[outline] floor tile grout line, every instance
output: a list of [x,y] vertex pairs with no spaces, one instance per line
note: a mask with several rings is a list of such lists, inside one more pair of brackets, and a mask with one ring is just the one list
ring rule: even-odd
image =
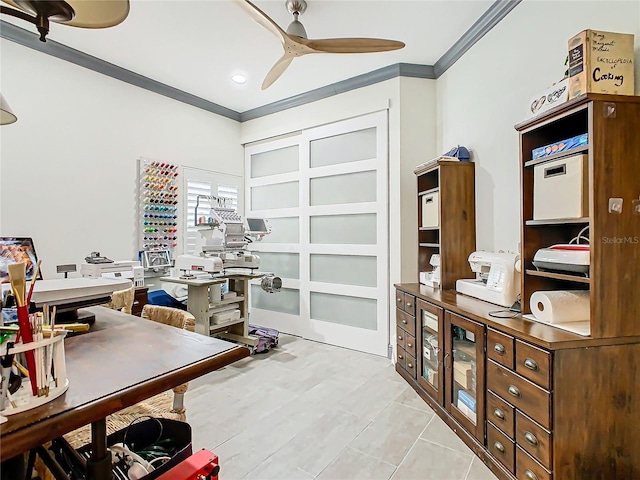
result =
[[449,447],[445,445],[440,444],[434,441],[425,439],[424,438],[420,438],[418,439],[428,443],[456,452],[463,455],[471,455],[473,459],[475,455],[471,449],[467,447],[469,451],[467,452],[463,452],[454,448]]
[[393,480],[394,475],[395,476],[403,462],[404,462],[411,451],[415,446],[420,438],[420,436],[434,419],[436,415],[433,415],[429,420],[423,429],[418,435],[416,439],[411,446],[407,451],[404,456],[402,460],[399,463],[389,480]]
[[395,403],[412,409],[418,411],[435,415],[437,414],[429,407],[428,406],[429,410],[426,410],[411,406],[394,400],[392,403]]
[[474,457],[473,455],[469,464],[469,466],[465,475],[463,479],[463,480],[467,480],[475,457],[475,454]]

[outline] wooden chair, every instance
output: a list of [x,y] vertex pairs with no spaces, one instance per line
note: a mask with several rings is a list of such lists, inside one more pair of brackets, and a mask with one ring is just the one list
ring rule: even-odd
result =
[[109,303],[102,305],[108,308],[122,311],[124,313],[131,314],[134,301],[135,291],[135,286],[130,287],[132,288],[113,292],[111,296],[111,300]]
[[[141,316],[146,319],[183,329],[193,332],[195,327],[195,317],[190,313],[186,311],[171,307],[152,305],[147,304],[143,308]],[[188,382],[173,388],[174,396],[171,411],[180,414],[186,414],[186,410],[184,406],[184,395],[188,388]]]

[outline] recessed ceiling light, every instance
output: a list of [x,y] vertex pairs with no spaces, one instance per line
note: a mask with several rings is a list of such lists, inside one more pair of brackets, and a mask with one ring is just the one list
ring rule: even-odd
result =
[[240,74],[234,74],[231,78],[232,81],[237,84],[242,84],[246,83],[247,79],[244,75]]

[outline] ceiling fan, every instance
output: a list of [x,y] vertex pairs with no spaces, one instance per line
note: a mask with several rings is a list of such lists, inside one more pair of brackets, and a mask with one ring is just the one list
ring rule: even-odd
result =
[[403,42],[391,40],[368,38],[308,39],[305,28],[297,18],[306,11],[307,5],[306,0],[286,0],[285,4],[288,11],[293,15],[294,19],[285,32],[274,21],[255,5],[248,0],[235,0],[239,5],[258,23],[279,38],[284,48],[284,54],[274,65],[266,76],[262,84],[262,91],[270,86],[279,78],[294,59],[303,55],[315,53],[370,53],[397,50],[406,46]]

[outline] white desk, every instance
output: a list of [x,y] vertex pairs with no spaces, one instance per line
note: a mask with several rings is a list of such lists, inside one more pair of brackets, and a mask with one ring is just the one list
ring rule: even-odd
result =
[[[248,335],[248,303],[249,281],[263,276],[263,274],[230,274],[213,278],[197,279],[182,279],[178,277],[161,277],[159,281],[186,285],[188,289],[187,309],[196,319],[195,332],[209,336],[213,335],[242,343],[251,346],[257,346],[258,338]],[[224,305],[238,302],[241,314],[240,319],[216,324],[211,323],[212,309]],[[229,290],[237,293],[236,297],[220,300],[220,286],[229,279]]]

